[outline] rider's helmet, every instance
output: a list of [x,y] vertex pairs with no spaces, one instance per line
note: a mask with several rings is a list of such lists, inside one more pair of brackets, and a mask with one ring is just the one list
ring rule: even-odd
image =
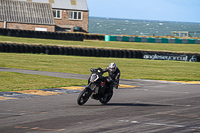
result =
[[116,70],[116,64],[114,63],[110,63],[109,65],[109,69],[111,72],[115,72]]

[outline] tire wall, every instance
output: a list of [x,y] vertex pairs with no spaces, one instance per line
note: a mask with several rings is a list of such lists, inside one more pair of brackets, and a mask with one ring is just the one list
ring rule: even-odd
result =
[[170,60],[185,61],[189,61],[200,62],[200,54],[189,54],[181,53],[161,52],[144,51],[130,50],[124,50],[106,49],[86,48],[65,47],[55,46],[32,45],[20,44],[4,43],[0,43],[0,52],[15,53],[27,53],[40,54],[59,55],[69,55],[80,56],[99,57],[105,57],[124,58],[137,58],[141,59],[160,60]]
[[50,39],[65,40],[82,41],[84,40],[82,39],[97,40],[104,40],[105,36],[103,35],[94,35],[90,34],[74,33],[66,33],[50,32],[36,31],[24,30],[8,29],[0,28],[0,35],[9,36],[22,37],[31,38],[35,38]]

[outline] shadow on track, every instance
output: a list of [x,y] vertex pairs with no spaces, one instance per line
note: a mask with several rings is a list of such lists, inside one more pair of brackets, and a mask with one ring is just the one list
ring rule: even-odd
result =
[[109,103],[105,105],[98,104],[100,105],[84,105],[87,106],[130,106],[128,107],[133,106],[173,106],[171,105],[166,105],[156,104],[152,104],[138,103]]

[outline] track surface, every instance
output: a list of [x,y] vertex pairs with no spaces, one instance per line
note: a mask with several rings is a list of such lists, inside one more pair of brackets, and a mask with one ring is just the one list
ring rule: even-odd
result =
[[[128,85],[139,86],[138,88],[119,89],[114,91],[114,95],[108,105],[101,105],[98,101],[91,99],[83,106],[78,106],[76,102],[79,93],[66,94],[50,96],[23,98],[12,100],[0,101],[0,133],[25,133],[33,132],[38,133],[42,132],[54,133],[52,132],[71,133],[96,133],[100,132],[107,133],[154,133],[158,132],[167,133],[171,133],[175,132],[182,133],[187,133],[200,132],[200,85],[192,85],[176,83],[141,80],[121,80],[119,83]],[[83,78],[80,74],[78,78]]]

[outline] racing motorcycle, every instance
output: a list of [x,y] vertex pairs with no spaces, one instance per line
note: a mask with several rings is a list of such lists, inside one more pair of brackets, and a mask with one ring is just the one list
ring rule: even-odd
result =
[[111,79],[102,76],[103,74],[103,70],[101,68],[93,69],[91,68],[90,70],[92,73],[89,78],[88,80],[88,84],[85,88],[79,95],[77,101],[78,104],[81,105],[85,104],[91,96],[92,99],[99,100],[99,102],[103,104],[107,104],[109,102],[113,95],[113,84]]

